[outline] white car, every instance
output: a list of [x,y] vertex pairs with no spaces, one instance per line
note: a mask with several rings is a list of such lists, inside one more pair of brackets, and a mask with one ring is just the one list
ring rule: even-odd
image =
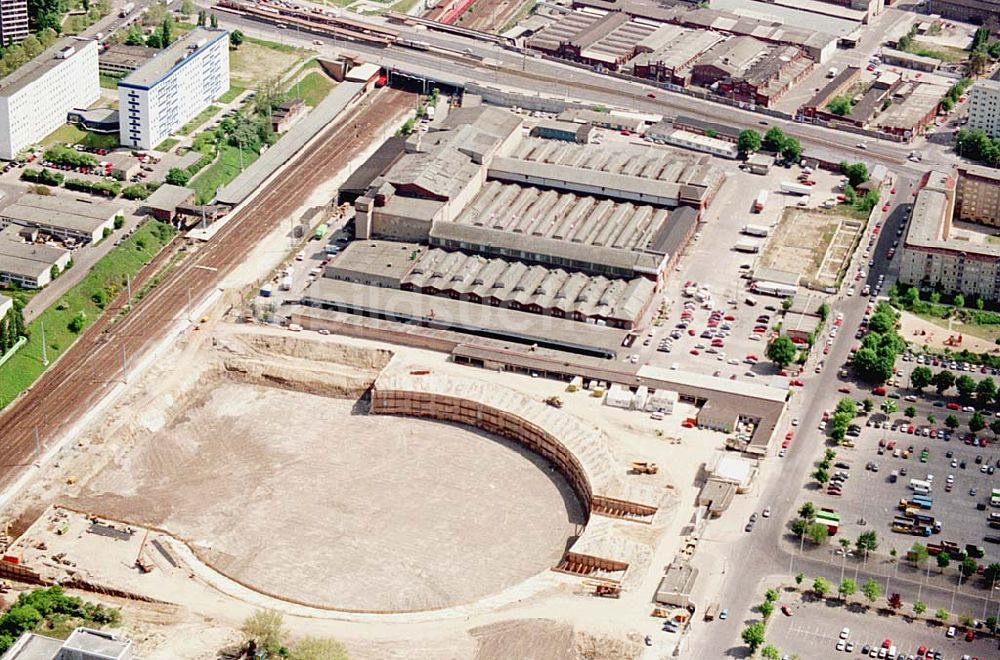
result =
[[839,651],[844,651],[846,645],[844,639],[843,641],[842,639],[837,642],[836,646],[836,650]]
[[762,513],[762,517],[766,518],[770,517],[771,512],[771,508],[772,507],[768,506],[763,509]]
[[856,146],[856,148],[864,150],[867,150],[868,146],[864,143],[857,143]]
[[950,626],[947,631],[946,633],[946,637],[950,638],[954,638],[956,634],[956,629],[954,626]]
[[798,426],[799,424],[799,419],[797,418],[793,418],[791,421],[791,425],[794,427]]
[[839,637],[839,639],[844,640],[850,635],[850,628],[848,627],[844,627],[841,631]]

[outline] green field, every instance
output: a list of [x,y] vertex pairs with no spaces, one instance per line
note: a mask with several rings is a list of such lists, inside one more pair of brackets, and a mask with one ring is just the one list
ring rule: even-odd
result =
[[45,369],[42,363],[41,324],[45,326],[47,357],[50,363],[69,348],[77,337],[68,327],[72,319],[81,311],[85,314],[87,326],[101,315],[102,311],[91,297],[103,291],[110,293],[121,289],[126,275],[133,276],[144,265],[150,262],[176,232],[167,225],[153,221],[145,224],[134,234],[96,263],[87,276],[61,297],[57,303],[47,309],[34,321],[28,325],[29,342],[0,369],[0,408],[4,407],[41,375]]
[[184,125],[177,133],[184,135],[188,135],[189,134],[201,126],[213,116],[222,109],[218,106],[210,105],[203,110],[194,118]]
[[287,92],[290,96],[302,98],[307,106],[314,107],[318,105],[329,93],[333,89],[334,85],[333,81],[324,73],[319,71],[313,71],[306,75],[296,83],[290,86]]
[[231,83],[228,91],[218,98],[218,102],[224,104],[232,103],[236,98],[246,90],[246,87]]
[[[227,144],[223,146],[220,157],[196,176],[188,185],[196,191],[196,204],[204,204],[211,200],[216,194],[216,189],[229,183],[241,173],[240,149]],[[242,160],[244,170],[259,157],[256,152],[244,150]]]
[[117,85],[121,78],[114,76],[106,74],[100,74],[99,77],[100,87],[113,90],[117,89]]
[[82,144],[89,147],[111,149],[119,146],[117,134],[99,134],[86,131],[72,124],[65,124],[46,137],[41,143],[44,148],[58,143],[73,144]]
[[162,152],[168,152],[181,141],[177,138],[165,138],[160,144],[156,146],[155,150]]

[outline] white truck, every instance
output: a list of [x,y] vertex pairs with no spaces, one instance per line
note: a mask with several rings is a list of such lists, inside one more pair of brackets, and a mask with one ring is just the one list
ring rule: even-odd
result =
[[763,212],[767,199],[768,195],[768,191],[764,190],[760,190],[755,200],[753,208],[753,212],[758,213]]
[[123,18],[128,16],[133,10],[135,6],[133,2],[126,2],[122,7],[120,11],[119,16]]
[[837,67],[830,67],[827,73],[827,78],[831,79],[836,77],[838,71]]
[[792,182],[782,182],[780,185],[780,190],[785,193],[804,196],[806,195],[810,195],[812,191],[811,187],[806,185]]
[[770,227],[764,225],[752,224],[747,224],[742,226],[741,233],[746,235],[758,237],[767,237],[770,232]]
[[760,249],[760,244],[746,240],[740,240],[735,243],[733,249],[739,252],[752,253],[757,253]]

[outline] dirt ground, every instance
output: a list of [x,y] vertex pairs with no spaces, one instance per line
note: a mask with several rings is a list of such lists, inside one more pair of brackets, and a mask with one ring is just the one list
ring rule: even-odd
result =
[[[947,321],[941,320],[939,325],[902,310],[901,315],[901,336],[907,341],[922,346],[941,350],[948,347],[954,350],[966,349],[976,353],[991,353],[1000,352],[1000,348],[995,343],[975,337],[963,331],[963,324],[955,321],[950,331],[947,326]],[[962,336],[962,341],[960,345],[948,346],[944,343],[949,336]]]
[[762,266],[800,273],[803,280],[821,287],[836,286],[836,278],[850,252],[849,248],[857,229],[846,222],[846,218],[831,212],[793,207],[786,207],[777,228],[769,240],[760,260]]
[[238,50],[230,52],[230,74],[233,81],[245,85],[253,86],[263,81],[278,77],[287,71],[309,51],[284,52],[249,42],[244,42]]
[[555,566],[582,515],[566,483],[537,457],[523,453],[509,443],[459,427],[421,420],[366,415],[362,403],[264,387],[222,382],[209,384],[158,431],[138,440],[136,448],[113,469],[105,470],[90,481],[72,505],[104,515],[163,528],[190,542],[203,558],[220,571],[263,592],[318,605],[357,610],[397,611],[444,607],[474,600]]

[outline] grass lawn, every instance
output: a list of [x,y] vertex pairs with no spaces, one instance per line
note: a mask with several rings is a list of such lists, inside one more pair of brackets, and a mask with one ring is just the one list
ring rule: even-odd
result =
[[42,142],[42,147],[47,147],[57,143],[73,144],[77,143],[96,148],[114,149],[118,146],[118,134],[99,134],[86,131],[73,124],[65,124],[46,137]]
[[165,152],[169,151],[181,141],[176,138],[167,138],[160,143],[155,149],[156,151]]
[[244,43],[251,43],[277,52],[303,55],[306,51],[298,47],[281,43],[261,39],[254,37],[246,36]]
[[926,43],[915,39],[908,50],[906,51],[916,55],[935,58],[951,63],[955,63],[965,61],[969,55],[968,51],[959,48]]
[[77,337],[67,326],[80,310],[86,315],[88,326],[103,313],[91,297],[101,291],[113,287],[119,290],[124,284],[125,274],[132,276],[158,253],[174,233],[174,229],[157,222],[148,222],[94,265],[89,274],[60,298],[58,302],[44,311],[37,319],[28,325],[29,342],[0,368],[0,408],[4,407],[21,392],[35,381],[45,370],[41,360],[41,336],[40,325],[44,322],[48,358],[51,363],[71,346]]
[[117,89],[117,85],[121,77],[112,76],[107,74],[100,74],[99,77],[100,87],[113,90]]
[[231,83],[228,91],[218,98],[218,102],[225,104],[231,103],[233,101],[241,94],[246,91],[246,87],[245,87]]
[[314,107],[318,105],[329,93],[334,88],[334,83],[326,74],[319,71],[313,71],[306,75],[296,83],[290,86],[288,90],[289,95],[302,98],[307,106]]
[[187,123],[177,132],[182,135],[188,135],[206,122],[211,117],[221,110],[220,106],[210,105],[203,110],[194,118]]
[[[200,204],[207,203],[216,195],[216,189],[229,183],[241,173],[240,149],[227,144],[222,147],[222,153],[218,159],[199,173],[189,184],[196,192],[196,203]],[[244,150],[242,158],[244,169],[252,163],[259,157],[256,152]]]
[[[979,338],[990,342],[994,342],[1000,338],[1000,325],[984,324],[965,323],[956,321],[951,324],[951,332],[955,334],[961,333]],[[949,323],[948,319],[943,319],[932,314],[913,314],[916,316],[935,325],[945,329],[949,329]]]

